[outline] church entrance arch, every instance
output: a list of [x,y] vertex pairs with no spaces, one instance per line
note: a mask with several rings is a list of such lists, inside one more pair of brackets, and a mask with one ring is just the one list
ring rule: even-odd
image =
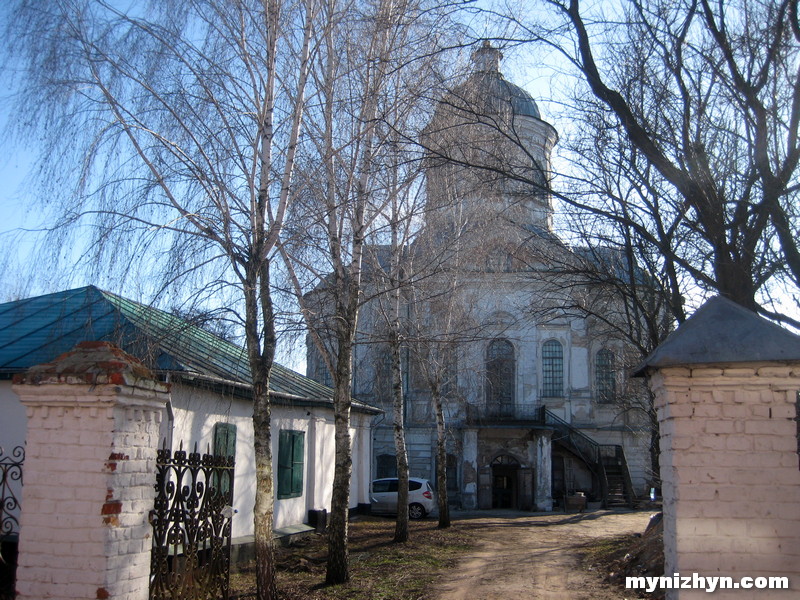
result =
[[503,454],[496,457],[492,462],[492,508],[498,509],[502,509],[506,508],[511,509],[518,508],[518,498],[519,476],[520,463],[512,456]]

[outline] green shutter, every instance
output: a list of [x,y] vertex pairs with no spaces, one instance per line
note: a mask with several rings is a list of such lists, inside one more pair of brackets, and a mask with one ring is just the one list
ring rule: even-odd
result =
[[[214,427],[214,449],[213,454],[217,456],[222,456],[235,459],[236,443],[236,425],[225,423],[216,423]],[[231,479],[233,475],[232,470],[225,469],[221,473],[215,472],[212,476],[212,485],[216,488],[223,494],[227,495],[231,489]]]
[[304,439],[304,431],[279,430],[278,457],[277,490],[277,499],[283,499],[301,496],[303,491]]
[[214,454],[218,456],[232,457],[235,458],[236,450],[236,425],[225,423],[216,423],[214,429]]
[[301,496],[303,491],[304,459],[304,432],[295,432],[293,443],[292,487],[292,493],[297,496]]
[[291,455],[292,449],[290,432],[286,430],[281,430],[279,434],[278,467],[277,496],[279,499],[290,497],[291,491]]

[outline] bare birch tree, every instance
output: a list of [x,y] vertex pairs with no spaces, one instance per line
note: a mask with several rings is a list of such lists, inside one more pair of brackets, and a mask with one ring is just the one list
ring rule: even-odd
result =
[[245,333],[248,364],[252,380],[256,470],[255,528],[258,598],[276,598],[272,541],[273,495],[269,384],[276,344],[275,313],[271,283],[271,257],[290,205],[292,179],[305,107],[305,92],[312,60],[311,40],[320,27],[317,0],[232,2],[221,0],[165,1],[123,12],[118,3],[90,0],[42,2],[16,2],[7,31],[25,78],[18,106],[19,123],[41,137],[40,193],[55,210],[54,237],[83,247],[98,264],[126,267],[139,261],[165,265],[162,271],[169,284],[191,273],[200,287],[234,288],[243,311],[238,315]]
[[326,582],[339,584],[350,578],[347,548],[349,493],[351,470],[351,440],[349,432],[354,350],[360,309],[365,301],[365,253],[377,230],[385,226],[392,193],[382,175],[397,164],[393,158],[395,133],[386,124],[397,107],[408,113],[415,76],[427,66],[418,60],[430,55],[436,48],[435,19],[440,18],[437,4],[405,0],[378,0],[359,2],[328,1],[325,8],[329,20],[335,24],[320,41],[320,69],[315,71],[314,87],[321,99],[310,122],[302,172],[305,186],[298,204],[295,237],[287,233],[283,250],[312,340],[332,378],[335,394],[336,452]]
[[447,403],[458,404],[458,348],[460,344],[474,340],[475,328],[470,317],[468,307],[462,303],[463,297],[458,288],[458,271],[451,270],[422,280],[413,291],[410,302],[413,319],[408,325],[409,346],[416,359],[415,363],[428,389],[436,424],[436,480],[438,515],[438,527],[443,529],[451,526],[448,491],[447,460],[448,413],[455,408]]
[[[386,188],[388,196],[388,204],[385,217],[388,231],[388,244],[380,244],[381,232],[374,236],[373,255],[371,259],[370,287],[376,296],[373,302],[377,304],[377,310],[386,327],[378,327],[377,333],[385,331],[386,336],[372,335],[371,343],[384,341],[389,348],[391,381],[392,415],[398,483],[397,515],[394,541],[400,543],[407,541],[409,537],[409,462],[405,436],[405,390],[403,384],[403,372],[411,367],[402,358],[402,350],[407,347],[407,317],[404,313],[407,303],[408,287],[413,286],[416,275],[411,249],[415,228],[415,221],[421,212],[421,200],[418,188],[421,160],[411,161],[412,151],[401,151],[397,140],[390,142],[389,149],[398,149],[386,157],[394,165],[386,170],[387,175]],[[403,108],[406,118],[419,107],[419,95],[415,95],[415,99],[405,103]],[[392,117],[392,130],[399,126],[400,120]]]

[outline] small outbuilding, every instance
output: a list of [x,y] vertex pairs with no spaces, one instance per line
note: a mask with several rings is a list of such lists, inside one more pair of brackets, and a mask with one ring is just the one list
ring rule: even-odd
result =
[[800,490],[798,410],[800,395],[800,337],[721,296],[709,300],[662,343],[637,370],[648,378],[658,416],[660,436],[660,466],[663,495],[665,576],[694,574],[694,581],[702,580],[707,589],[684,590],[668,587],[666,599],[697,598],[716,588],[720,598],[755,598],[764,596],[764,587],[770,599],[797,598],[800,575],[797,558],[800,554],[800,507],[796,501]]
[[[52,360],[84,341],[108,341],[144,363],[161,381],[170,384],[169,401],[162,419],[159,446],[179,447],[235,457],[233,543],[246,543],[252,535],[255,486],[251,385],[245,349],[179,317],[88,285],[81,288],[0,304],[0,446],[7,453],[26,444],[26,412],[12,386],[12,376]],[[333,390],[276,363],[271,376],[272,417],[271,421],[275,482],[274,528],[278,533],[298,530],[309,518],[309,511],[330,509],[333,475],[334,441]],[[352,509],[369,502],[372,419],[382,411],[354,399],[352,411],[353,466],[350,499]],[[289,475],[278,478],[279,460],[292,452]],[[12,491],[19,497],[20,489]]]

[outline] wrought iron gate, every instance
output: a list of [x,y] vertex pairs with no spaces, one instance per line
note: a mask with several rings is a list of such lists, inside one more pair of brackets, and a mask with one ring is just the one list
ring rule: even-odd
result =
[[151,557],[150,600],[213,600],[229,598],[229,583],[232,506],[234,475],[234,457],[199,454],[195,445],[194,452],[188,453],[181,448],[173,453],[170,449],[159,450],[157,455],[156,500],[149,517],[153,528],[153,542]]
[[0,599],[13,598],[14,594],[17,548],[17,544],[20,531],[19,526],[20,496],[23,481],[22,470],[25,454],[23,446],[17,446],[7,455],[0,446]]

